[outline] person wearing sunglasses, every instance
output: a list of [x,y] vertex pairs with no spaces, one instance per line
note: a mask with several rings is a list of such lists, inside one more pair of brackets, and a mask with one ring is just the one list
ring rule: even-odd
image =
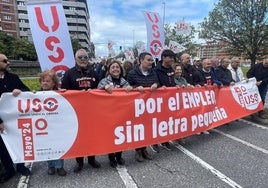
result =
[[[62,82],[62,89],[73,90],[83,90],[96,89],[98,85],[99,81],[99,79],[98,75],[96,71],[94,71],[94,68],[89,65],[89,58],[87,53],[85,49],[80,49],[76,51],[75,56],[75,66],[65,72]],[[84,158],[82,157],[77,157],[76,160],[77,163],[74,169],[74,172],[77,173],[81,171],[83,167],[84,163]],[[100,168],[101,166],[99,162],[95,160],[95,156],[88,156],[88,163],[94,168]]]
[[[15,97],[19,95],[22,91],[29,91],[29,88],[23,84],[23,83],[18,76],[18,75],[11,73],[8,72],[9,67],[10,63],[7,58],[5,54],[0,54],[0,97],[3,93],[8,92],[12,92]],[[4,168],[4,172],[0,175],[0,183],[3,183],[7,181],[14,176],[16,171],[15,170],[13,162],[10,156],[1,136],[0,137],[0,159],[2,164]],[[26,166],[25,168],[24,163],[19,163],[15,165],[16,167],[17,172],[25,176],[26,176],[30,175],[30,171]],[[0,134],[3,133],[4,129],[5,129],[3,120],[0,117]]]

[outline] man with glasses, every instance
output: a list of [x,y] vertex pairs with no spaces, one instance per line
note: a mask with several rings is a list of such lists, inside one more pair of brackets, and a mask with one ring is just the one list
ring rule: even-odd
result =
[[195,57],[193,60],[193,67],[197,70],[198,70],[202,68],[201,61],[200,63],[201,59],[199,57]]
[[[22,91],[29,91],[28,87],[24,85],[17,75],[8,72],[9,66],[10,64],[7,58],[4,54],[0,54],[0,95],[1,95],[6,92],[12,92],[15,97],[19,95]],[[7,181],[15,175],[15,170],[14,165],[5,145],[3,141],[1,135],[0,138],[0,159],[2,164],[4,168],[4,172],[0,175],[0,183],[3,183]],[[30,170],[24,166],[24,163],[19,163],[17,164],[16,165],[16,170],[23,175],[27,176],[30,175]],[[4,129],[4,123],[0,117],[0,133],[3,133]]]
[[[84,90],[93,89],[97,88],[99,82],[98,73],[94,71],[93,67],[90,67],[89,62],[89,58],[87,53],[84,49],[80,49],[76,51],[75,56],[75,66],[65,72],[62,82],[62,87],[63,89],[76,90]],[[78,157],[76,158],[77,164],[74,169],[74,172],[79,172],[82,170],[84,163],[84,158],[82,157]],[[101,166],[99,162],[95,160],[95,156],[88,156],[88,163],[94,168],[100,168],[100,165]]]

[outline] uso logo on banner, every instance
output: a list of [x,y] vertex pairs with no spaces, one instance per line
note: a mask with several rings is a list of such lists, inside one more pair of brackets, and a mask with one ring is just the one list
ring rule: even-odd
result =
[[[234,98],[236,102],[242,106],[242,107],[247,109],[249,110],[253,110],[257,108],[261,100],[258,90],[254,89],[256,82],[255,77],[254,79],[250,79],[249,83],[254,84],[254,87],[252,84],[252,87],[245,87],[243,84],[239,85],[230,86],[231,91]],[[244,82],[246,82],[245,80]]]
[[[75,142],[78,132],[78,119],[75,111],[70,103],[61,95],[54,91],[40,91],[37,96],[33,93],[28,92],[20,94],[26,97],[23,98],[19,98],[11,105],[17,106],[18,119],[14,119],[12,124],[17,124],[18,137],[21,137],[21,141],[13,144],[22,145],[22,152],[25,161],[41,161],[60,158],[69,151],[69,150]],[[70,114],[67,117],[66,114]],[[11,141],[15,143],[15,140]]]

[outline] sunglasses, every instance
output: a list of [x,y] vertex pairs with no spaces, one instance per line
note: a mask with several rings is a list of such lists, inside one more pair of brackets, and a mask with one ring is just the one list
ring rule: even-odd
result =
[[76,57],[80,60],[84,59],[87,60],[88,58],[88,56],[78,56]]
[[5,60],[1,60],[0,62],[2,62],[6,64],[8,63],[8,59],[3,59]]

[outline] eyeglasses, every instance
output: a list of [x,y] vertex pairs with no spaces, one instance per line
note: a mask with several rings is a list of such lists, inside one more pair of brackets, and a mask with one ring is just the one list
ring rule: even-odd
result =
[[88,56],[78,56],[76,57],[80,60],[84,59],[87,60],[88,58]]
[[8,59],[4,59],[0,61],[1,62],[5,63],[6,64],[9,62]]

